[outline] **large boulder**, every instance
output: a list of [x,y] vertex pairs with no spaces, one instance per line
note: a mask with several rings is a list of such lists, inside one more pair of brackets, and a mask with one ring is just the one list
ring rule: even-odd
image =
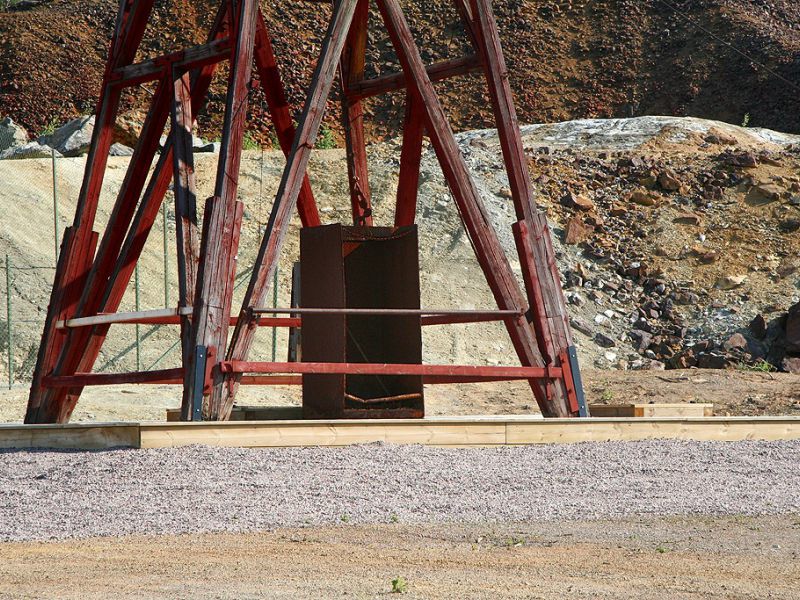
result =
[[29,139],[27,131],[8,117],[0,121],[0,153],[10,148],[22,146],[28,143]]
[[42,144],[48,145],[54,148],[64,156],[78,156],[88,152],[91,142],[95,120],[95,115],[89,116],[82,116],[67,123],[61,127],[55,130],[53,134],[40,137],[38,141]]
[[785,347],[787,352],[791,354],[800,354],[800,303],[792,306],[788,311],[785,328]]
[[[50,147],[34,141],[23,145],[9,148],[0,153],[0,160],[28,159],[43,158],[51,158],[53,149]],[[56,151],[56,157],[61,157],[62,155]]]
[[126,157],[131,156],[135,153],[133,149],[120,143],[115,143],[110,146],[109,155],[111,156],[122,157]]

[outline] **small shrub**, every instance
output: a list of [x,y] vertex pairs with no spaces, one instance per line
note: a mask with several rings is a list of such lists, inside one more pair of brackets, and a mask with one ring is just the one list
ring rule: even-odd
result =
[[753,372],[770,373],[776,371],[776,367],[764,359],[760,359],[751,364],[743,363],[739,363],[737,366],[738,370],[745,371]]
[[258,150],[261,148],[260,144],[258,143],[249,131],[244,133],[243,139],[242,146],[245,151]]
[[392,593],[402,594],[406,593],[408,585],[406,581],[403,577],[396,577],[391,581],[392,589]]
[[315,145],[315,149],[333,149],[337,147],[336,140],[334,135],[331,129],[323,125],[320,129]]
[[40,132],[39,136],[48,136],[53,134],[58,127],[59,123],[58,117],[53,117],[44,128]]
[[751,119],[750,114],[749,112],[744,114],[741,126],[747,128],[749,125]]

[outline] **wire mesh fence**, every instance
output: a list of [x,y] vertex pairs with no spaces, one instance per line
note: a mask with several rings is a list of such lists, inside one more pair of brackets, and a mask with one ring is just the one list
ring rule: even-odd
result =
[[[4,272],[0,284],[0,305],[5,309],[0,316],[0,352],[3,357],[0,376],[7,387],[28,385],[34,370],[39,343],[44,324],[64,228],[71,222],[82,181],[86,157],[63,158],[53,152],[50,157],[19,160],[0,160],[0,178],[4,183],[0,196],[7,217],[0,231],[0,269]],[[172,195],[168,192],[118,310],[125,311],[178,307],[175,225]],[[156,369],[180,364],[180,335],[176,325],[121,325],[112,328],[93,371],[100,372]],[[277,163],[268,153],[249,152],[244,169],[242,195],[249,209],[245,213],[234,306],[245,290],[271,205]],[[109,161],[94,229],[102,234],[121,186],[128,159],[121,157]],[[273,306],[289,299],[291,251],[276,272],[270,297]],[[276,358],[286,332],[273,330],[260,335],[258,346],[261,356]],[[202,202],[198,202],[198,221],[202,222]],[[205,159],[210,163],[217,159],[212,153]]]

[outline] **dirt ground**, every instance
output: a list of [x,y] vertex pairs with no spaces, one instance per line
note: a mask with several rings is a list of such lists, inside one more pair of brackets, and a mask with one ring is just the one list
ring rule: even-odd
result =
[[[716,416],[791,415],[800,416],[800,377],[790,374],[735,370],[615,371],[590,369],[583,372],[585,392],[590,403],[613,404],[636,403],[713,403]],[[179,408],[180,392],[177,386],[112,386],[86,389],[72,418],[72,422],[145,421],[164,421],[166,408]],[[539,413],[527,384],[520,382],[502,383],[437,386],[428,386],[426,390],[426,411],[428,415],[483,415]],[[237,403],[246,406],[276,405],[274,406],[300,405],[300,390],[281,387],[268,388],[241,388]],[[28,388],[19,385],[11,390],[0,390],[0,422],[22,421],[27,401]]]
[[257,534],[107,538],[51,543],[13,543],[0,545],[0,598],[192,598],[392,598],[392,580],[403,578],[407,598],[795,598],[800,578],[800,516],[769,517],[629,519],[621,521],[419,526],[395,525],[289,529]]

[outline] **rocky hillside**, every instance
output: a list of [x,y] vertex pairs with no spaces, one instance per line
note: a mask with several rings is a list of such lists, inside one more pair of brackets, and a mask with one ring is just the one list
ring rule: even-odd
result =
[[[632,119],[586,120],[523,127],[524,141],[538,200],[551,222],[577,345],[584,366],[612,369],[734,368],[764,370],[782,369],[800,372],[800,314],[798,284],[800,258],[800,136],[691,118],[643,117]],[[17,372],[22,379],[29,374],[40,334],[52,271],[27,267],[52,264],[52,183],[49,159],[0,160],[6,221],[15,227],[0,228],[0,255],[8,253],[17,269],[13,279]],[[423,305],[432,308],[490,308],[494,305],[432,151],[428,148],[423,156],[419,211]],[[425,328],[425,360],[432,363],[514,364],[513,350],[501,324],[490,323]],[[458,140],[505,248],[513,257],[514,247],[510,226],[514,218],[495,131],[481,130],[461,133]],[[279,152],[246,152],[239,191],[247,208],[238,265],[243,282],[253,261],[285,161]],[[319,150],[314,153],[309,174],[326,223],[349,220],[344,151]],[[377,224],[392,223],[397,180],[398,140],[370,145],[369,154]],[[164,306],[162,233],[159,222],[145,249],[140,271],[142,309]],[[146,366],[175,362],[175,331],[159,326],[143,328],[142,362]],[[86,157],[58,160],[62,228],[72,213]],[[133,367],[132,328],[115,328],[99,364],[103,371]],[[111,158],[98,216],[102,227],[121,183],[128,157]],[[279,305],[288,306],[289,274],[298,254],[297,231],[293,229],[281,260]],[[204,198],[212,193],[216,156],[210,152],[197,155],[199,195]],[[269,331],[264,331],[255,354],[268,357],[271,347]],[[174,216],[168,211],[168,247],[174,247]],[[176,299],[174,263],[169,265],[171,302]],[[133,309],[133,292],[130,288],[122,310]],[[245,287],[238,286],[235,306]],[[283,354],[283,332],[277,340]]]
[[[522,122],[551,122],[576,118],[623,117],[652,114],[697,116],[800,133],[800,94],[792,82],[800,82],[800,3],[790,0],[498,0],[494,1]],[[116,8],[115,0],[7,0],[0,3],[0,115],[12,117],[36,137],[53,125],[93,110]],[[320,3],[278,0],[263,4],[294,104],[301,103],[330,9]],[[143,46],[142,58],[201,41],[214,11],[212,0],[166,0],[159,2]],[[462,32],[449,0],[412,1],[404,2],[427,61],[462,54],[465,50]],[[486,104],[474,76],[440,85],[445,102],[458,129],[486,127]],[[369,131],[373,138],[382,138],[400,118],[403,96],[396,94],[368,102]],[[369,77],[394,70],[397,66],[387,41],[376,26],[369,45]],[[224,78],[212,90],[208,113],[201,121],[201,134],[212,140],[219,135]],[[268,144],[270,134],[261,93],[254,91],[251,108],[251,136]],[[139,89],[124,100],[132,121],[137,122],[149,92]],[[331,109],[327,125],[336,136],[338,117]]]

